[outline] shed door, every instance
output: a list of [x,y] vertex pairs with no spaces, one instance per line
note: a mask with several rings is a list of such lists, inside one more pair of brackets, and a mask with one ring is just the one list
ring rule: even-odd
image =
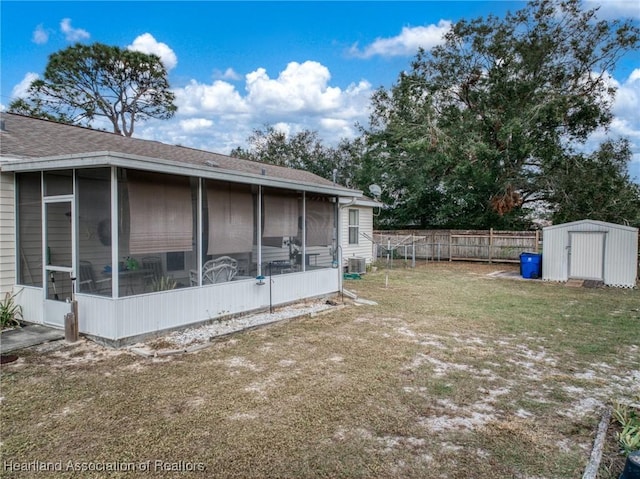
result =
[[604,280],[604,254],[606,232],[570,232],[569,278],[583,279]]

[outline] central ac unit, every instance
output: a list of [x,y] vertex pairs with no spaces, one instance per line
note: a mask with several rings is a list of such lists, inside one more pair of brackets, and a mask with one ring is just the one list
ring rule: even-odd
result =
[[366,259],[357,257],[350,257],[348,260],[348,273],[357,273],[361,274],[366,273]]

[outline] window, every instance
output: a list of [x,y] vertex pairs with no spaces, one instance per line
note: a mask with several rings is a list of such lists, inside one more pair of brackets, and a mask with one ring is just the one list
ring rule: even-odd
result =
[[349,221],[348,225],[349,237],[349,244],[359,244],[359,210],[355,209],[349,209]]
[[167,271],[181,271],[185,270],[185,252],[167,252],[166,257]]

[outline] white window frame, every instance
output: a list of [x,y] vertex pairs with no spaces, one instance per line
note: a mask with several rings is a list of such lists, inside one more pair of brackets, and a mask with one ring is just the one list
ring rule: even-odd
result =
[[[359,209],[348,209],[348,245],[355,245],[359,244]],[[356,221],[352,222],[352,212],[355,213],[353,219]]]

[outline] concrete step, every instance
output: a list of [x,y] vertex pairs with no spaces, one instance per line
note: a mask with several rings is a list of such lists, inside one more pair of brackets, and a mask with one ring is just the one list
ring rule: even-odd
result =
[[33,324],[10,330],[3,331],[0,336],[0,353],[4,354],[8,352],[15,351],[46,342],[64,339],[64,331],[40,325]]

